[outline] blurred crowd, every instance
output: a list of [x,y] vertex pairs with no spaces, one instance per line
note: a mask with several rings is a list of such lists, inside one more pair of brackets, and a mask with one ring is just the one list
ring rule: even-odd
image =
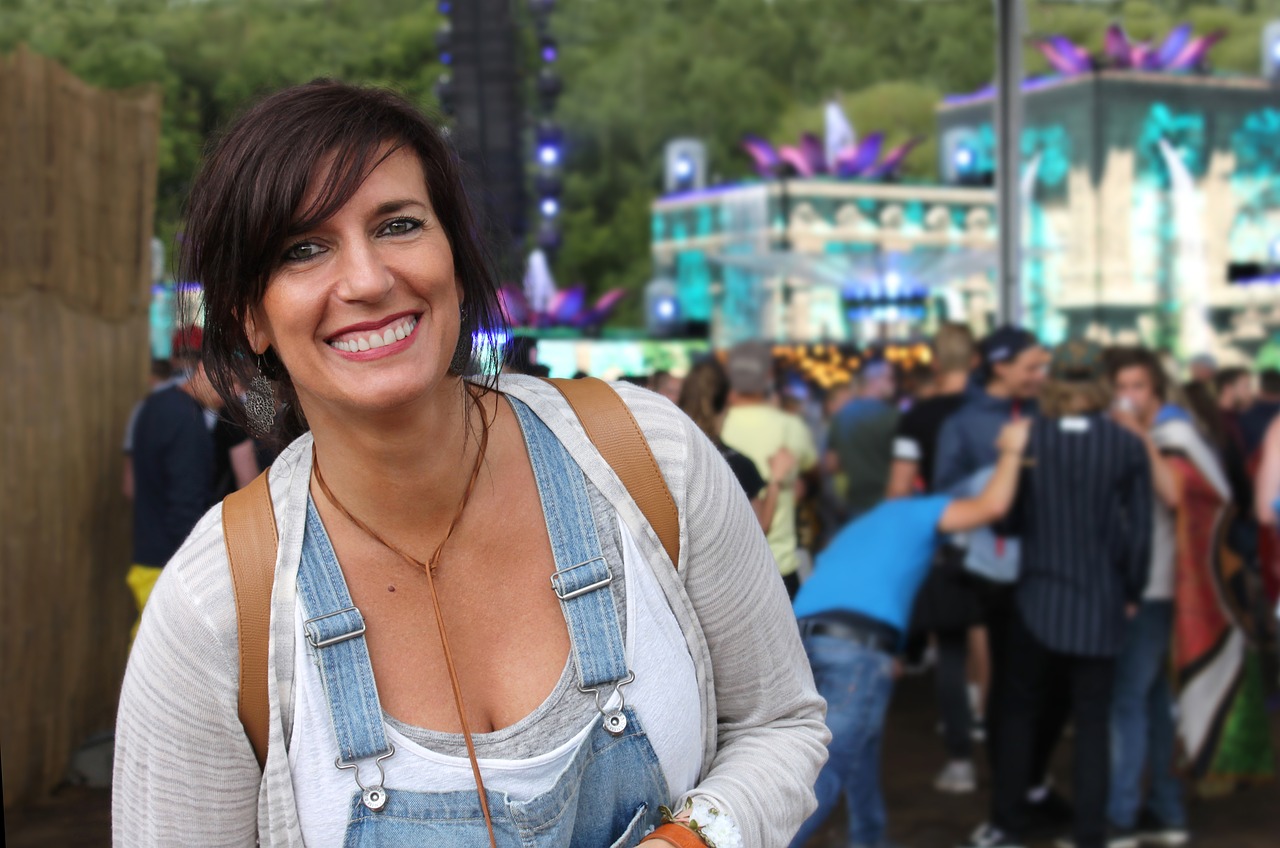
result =
[[[1280,482],[1280,371],[1217,367],[1211,357],[1196,357],[1179,380],[1177,363],[1144,348],[1108,348],[1077,340],[1050,349],[1025,330],[1006,326],[977,341],[963,325],[946,325],[935,335],[930,368],[909,370],[871,355],[849,383],[824,391],[779,368],[767,343],[746,343],[696,365],[682,381],[660,373],[648,385],[679,404],[720,448],[755,505],[796,610],[834,737],[819,793],[820,809],[794,843],[802,846],[843,792],[850,815],[849,845],[888,846],[886,813],[879,795],[880,739],[895,673],[933,667],[941,738],[937,791],[969,794],[978,788],[975,746],[984,742],[992,801],[986,820],[961,845],[994,848],[1051,836],[1076,846],[1180,845],[1190,840],[1186,795],[1217,796],[1274,776],[1267,712],[1277,708],[1276,622],[1280,569],[1275,530]],[[1072,799],[1054,789],[1048,775],[1067,732],[1073,737]],[[1004,453],[1018,453],[1007,505],[998,496]],[[1028,432],[1010,442],[1004,429],[1019,420]]]

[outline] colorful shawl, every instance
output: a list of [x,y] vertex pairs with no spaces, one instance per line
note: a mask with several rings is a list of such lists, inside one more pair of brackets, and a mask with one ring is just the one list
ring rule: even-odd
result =
[[1178,545],[1175,599],[1174,655],[1179,707],[1178,734],[1189,759],[1191,775],[1198,780],[1254,780],[1275,774],[1258,659],[1248,574],[1241,556],[1228,546],[1228,532],[1235,516],[1227,480],[1214,453],[1188,423],[1169,420],[1152,434],[1181,477],[1182,501],[1178,514]]

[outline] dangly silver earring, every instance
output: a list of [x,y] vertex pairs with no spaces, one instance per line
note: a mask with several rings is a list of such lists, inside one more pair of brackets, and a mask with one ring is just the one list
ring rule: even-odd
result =
[[461,376],[465,374],[471,362],[472,348],[472,341],[467,332],[467,309],[465,303],[460,306],[460,335],[450,363],[449,372]]
[[260,435],[265,435],[271,432],[275,422],[276,410],[274,392],[270,380],[265,376],[262,366],[262,356],[258,355],[257,373],[252,379],[245,395],[244,402],[246,415],[251,428]]

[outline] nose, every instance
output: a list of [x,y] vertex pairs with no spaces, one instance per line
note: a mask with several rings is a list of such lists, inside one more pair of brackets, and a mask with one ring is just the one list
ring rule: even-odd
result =
[[356,239],[346,242],[339,251],[336,270],[338,274],[337,289],[339,296],[348,301],[377,302],[389,292],[394,284],[394,276],[375,245],[364,239]]

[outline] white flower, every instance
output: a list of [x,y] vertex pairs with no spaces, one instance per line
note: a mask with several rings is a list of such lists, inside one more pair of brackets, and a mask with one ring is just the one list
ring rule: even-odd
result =
[[690,823],[696,826],[697,831],[710,848],[744,848],[741,834],[735,823],[715,806],[703,798],[698,798],[693,800],[691,805],[686,805]]

